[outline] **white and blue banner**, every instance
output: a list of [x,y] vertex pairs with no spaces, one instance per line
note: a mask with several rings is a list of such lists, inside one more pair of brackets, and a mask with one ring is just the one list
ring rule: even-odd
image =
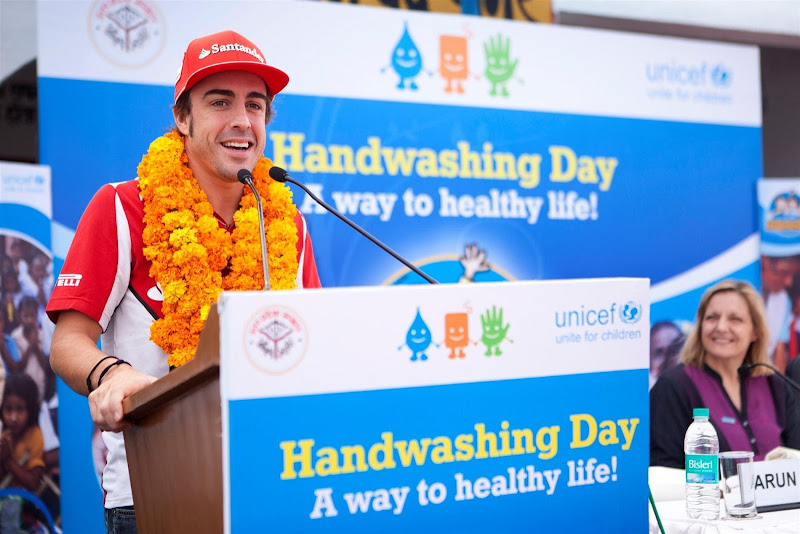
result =
[[[648,362],[648,281],[642,278],[423,287],[342,289],[286,293],[227,293],[220,301],[221,379],[225,532],[280,531],[317,532],[545,531],[638,532],[647,529],[647,468],[649,463]],[[624,514],[609,502],[627,502]]]
[[[194,37],[230,26],[258,42],[270,62],[289,71],[291,83],[275,102],[277,114],[268,131],[267,155],[382,240],[445,282],[460,278],[465,244],[477,243],[491,268],[476,275],[479,280],[645,275],[658,285],[734,249],[755,234],[754,187],[761,168],[759,61],[757,48],[516,23],[470,17],[298,2],[243,3],[247,16],[233,4],[201,3],[188,15],[180,2],[106,2],[85,5],[49,3],[40,13],[40,71],[42,159],[55,168],[56,221],[74,229],[87,201],[102,182],[134,178],[136,165],[152,140],[170,127],[172,86],[185,46]],[[296,199],[309,220],[324,286],[369,285],[407,281],[400,265],[297,192]],[[141,24],[129,35],[114,26],[113,11],[123,5]],[[78,96],[89,104],[78,114],[61,100]],[[723,227],[702,239],[709,219]],[[754,264],[754,256],[739,259],[736,268]],[[730,275],[718,266],[715,277]]]
[[[2,348],[0,362],[0,420],[12,451],[12,461],[18,463],[20,469],[34,471],[40,465],[42,474],[33,487],[28,486],[22,479],[5,470],[0,483],[0,532],[16,532],[38,524],[52,532],[61,525],[59,474],[59,457],[62,452],[57,428],[59,396],[56,390],[56,378],[49,365],[49,350],[53,327],[43,311],[54,283],[51,244],[52,199],[51,194],[51,169],[47,166],[0,161],[0,344]],[[42,450],[28,448],[15,432],[19,427],[5,417],[20,406],[13,401],[24,402],[25,409],[13,419],[23,421],[24,428],[30,433],[29,442],[41,439]]]
[[[442,282],[633,276],[652,279],[652,319],[691,320],[702,289],[728,275],[759,282],[755,184],[761,173],[761,104],[758,49],[754,47],[531,24],[476,17],[309,2],[194,2],[142,0],[101,0],[39,3],[39,73],[41,160],[53,168],[54,218],[66,241],[90,198],[102,183],[134,179],[137,165],[152,140],[171,128],[173,86],[186,45],[198,36],[232,28],[258,44],[270,63],[289,72],[291,83],[275,100],[276,116],[269,125],[266,154],[353,220]],[[295,199],[308,221],[324,287],[416,283],[417,277],[295,189]],[[85,496],[100,493],[89,466],[77,467],[89,473],[73,494],[83,497],[66,523],[91,533]],[[92,428],[87,422],[82,439],[88,443]]]
[[51,189],[51,170],[48,166],[0,161],[0,230],[3,234],[24,239],[39,250],[50,255],[52,204]]

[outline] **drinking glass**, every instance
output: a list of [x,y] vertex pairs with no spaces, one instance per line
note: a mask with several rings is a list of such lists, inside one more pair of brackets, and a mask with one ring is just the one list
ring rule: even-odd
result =
[[753,451],[728,451],[719,454],[719,462],[724,501],[727,516],[733,518],[744,518],[756,516],[755,489],[755,478],[753,466]]

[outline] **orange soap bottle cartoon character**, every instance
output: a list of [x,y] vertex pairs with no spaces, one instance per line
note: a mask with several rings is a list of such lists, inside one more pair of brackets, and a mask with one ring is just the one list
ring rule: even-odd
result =
[[458,36],[440,35],[440,74],[448,82],[445,91],[449,93],[453,92],[453,82],[455,82],[455,89],[459,94],[464,93],[464,89],[462,85],[462,81],[467,79],[469,72],[468,73],[467,38]]
[[467,346],[469,342],[468,319],[467,313],[451,313],[445,315],[445,338],[444,345],[450,349],[449,358],[452,359],[466,357],[463,348]]

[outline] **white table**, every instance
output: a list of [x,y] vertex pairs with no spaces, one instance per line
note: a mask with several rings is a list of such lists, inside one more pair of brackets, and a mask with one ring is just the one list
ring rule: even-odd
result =
[[[800,534],[800,509],[795,509],[763,513],[758,513],[756,517],[748,519],[726,519],[724,505],[721,501],[720,519],[715,521],[704,521],[690,519],[686,514],[684,500],[673,500],[657,502],[658,512],[666,534],[734,534],[738,533],[759,534]],[[656,519],[651,507],[649,507],[650,513],[649,530],[650,534],[659,534],[659,529]]]

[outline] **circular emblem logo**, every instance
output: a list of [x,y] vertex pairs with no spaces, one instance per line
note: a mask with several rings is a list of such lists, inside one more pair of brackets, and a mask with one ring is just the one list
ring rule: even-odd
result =
[[97,0],[90,11],[89,18],[89,33],[93,43],[102,56],[109,61],[119,66],[131,68],[140,67],[152,61],[163,49],[165,42],[165,30],[164,19],[153,2],[146,0]]
[[246,326],[244,344],[247,357],[257,368],[270,374],[281,374],[293,368],[304,357],[307,346],[307,335],[305,326],[299,316],[293,311],[287,308],[271,307],[258,312]]
[[624,323],[631,324],[638,323],[642,314],[642,309],[639,303],[632,301],[628,301],[620,307],[619,314],[620,318]]

